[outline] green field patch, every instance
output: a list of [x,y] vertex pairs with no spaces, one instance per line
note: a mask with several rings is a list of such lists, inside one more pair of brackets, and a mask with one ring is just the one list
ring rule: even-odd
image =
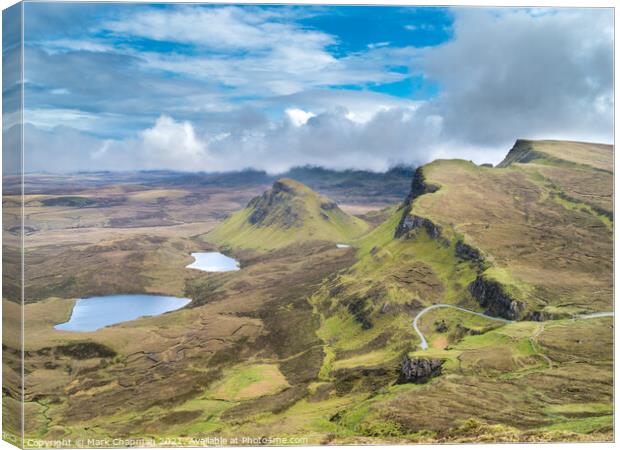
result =
[[429,350],[413,352],[414,356],[445,359],[444,369],[445,373],[466,371],[478,374],[483,373],[490,376],[497,376],[508,379],[526,374],[533,370],[547,369],[550,365],[533,345],[532,337],[540,324],[531,322],[516,322],[518,323],[505,324],[479,335],[463,335],[460,341],[451,346],[446,350],[431,348]]
[[567,404],[552,405],[546,408],[545,411],[551,414],[556,414],[571,417],[576,417],[586,415],[595,415],[597,416],[613,414],[613,405],[609,403],[565,403]]
[[613,415],[607,415],[567,420],[548,426],[540,428],[543,430],[554,431],[567,431],[576,433],[587,434],[599,432],[602,433],[611,431],[613,428]]
[[256,364],[252,365],[239,365],[226,371],[222,381],[215,384],[210,390],[209,397],[215,399],[220,399],[230,401],[243,401],[277,393],[289,386],[288,382],[276,365],[270,364]]

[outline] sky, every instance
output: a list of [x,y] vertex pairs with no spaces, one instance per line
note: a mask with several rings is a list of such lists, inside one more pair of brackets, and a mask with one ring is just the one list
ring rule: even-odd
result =
[[[336,169],[362,169],[382,171],[399,164],[419,165],[437,158],[459,158],[481,162],[499,163],[517,138],[582,140],[611,143],[613,139],[613,13],[611,9],[520,9],[392,7],[213,5],[89,3],[32,3],[25,3],[25,170],[59,172],[102,170],[164,169],[213,172],[255,168],[278,174],[299,165],[316,165]],[[5,140],[14,131],[4,126]]]

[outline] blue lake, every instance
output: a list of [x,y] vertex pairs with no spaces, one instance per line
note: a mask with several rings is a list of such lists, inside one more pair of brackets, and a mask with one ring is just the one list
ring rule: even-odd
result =
[[191,253],[191,256],[195,258],[195,262],[185,267],[210,272],[222,272],[239,270],[239,264],[236,260],[218,252],[201,252],[199,253]]
[[152,295],[113,295],[109,296],[92,297],[77,300],[75,304],[69,321],[55,326],[57,330],[86,332],[93,331],[111,325],[139,318],[145,316],[154,316],[178,309],[188,304],[191,300],[186,298]]

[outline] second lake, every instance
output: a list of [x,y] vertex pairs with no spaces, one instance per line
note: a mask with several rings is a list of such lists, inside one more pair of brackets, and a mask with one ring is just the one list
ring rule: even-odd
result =
[[201,252],[197,253],[191,253],[191,256],[195,258],[195,262],[185,267],[210,272],[222,272],[239,270],[239,264],[236,260],[218,252]]

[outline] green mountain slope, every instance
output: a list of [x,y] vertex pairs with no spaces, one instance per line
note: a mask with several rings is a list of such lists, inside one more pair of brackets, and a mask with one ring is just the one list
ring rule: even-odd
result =
[[305,185],[290,179],[280,179],[273,184],[272,188],[249,202],[246,208],[234,214],[205,236],[205,240],[221,245],[244,248],[267,250],[281,248],[291,244],[315,241],[347,242],[358,237],[369,228],[365,222],[344,212],[331,200],[314,192]]
[[[590,153],[591,147],[582,143],[528,142],[526,154],[524,142],[519,140],[500,168],[490,168],[459,160],[439,160],[419,168],[414,176],[410,193],[401,206],[392,210],[389,219],[356,241],[358,261],[352,268],[324,285],[313,299],[324,319],[326,339],[335,351],[342,345],[351,354],[365,354],[369,339],[383,335],[382,355],[375,353],[377,360],[388,360],[419,340],[408,322],[413,312],[433,304],[451,304],[513,320],[544,320],[612,310],[612,257],[613,253],[611,204],[612,176],[598,162],[611,159],[600,152],[601,148],[611,155],[612,148],[595,145],[596,153]],[[533,150],[540,153],[536,157],[520,163]],[[554,157],[545,157],[549,144],[554,147]],[[560,159],[562,144],[571,159]],[[342,334],[342,329],[349,329],[350,334]]]
[[408,206],[410,210],[401,223],[401,233],[405,238],[425,220],[433,224],[444,238],[461,240],[472,247],[485,266],[470,289],[481,305],[499,315],[509,318],[565,317],[575,314],[612,310],[612,257],[613,253],[612,218],[612,147],[569,142],[550,142],[518,141],[504,162],[497,168],[480,167],[461,161],[436,161],[422,168],[421,175],[424,185],[434,187],[435,192],[413,198]]
[[[434,442],[475,441],[482,433],[496,441],[591,439],[599,433],[608,440],[612,422],[612,318],[571,319],[584,314],[613,311],[612,169],[613,149],[609,146],[582,143],[519,141],[503,163],[494,169],[459,160],[439,160],[417,169],[408,198],[392,210],[390,218],[355,242],[359,258],[353,266],[326,281],[310,300],[321,318],[318,333],[324,343],[324,359],[319,381],[342,397],[351,396],[351,406],[340,411],[334,423],[354,433]],[[392,370],[400,366],[404,355],[422,365],[441,364],[441,374],[431,382],[396,383]],[[430,347],[425,350],[411,320],[426,307],[436,304],[456,305],[467,310],[515,320],[507,324],[450,308],[434,309],[419,319],[418,325]],[[369,397],[359,404],[352,397],[370,392]],[[566,386],[578,386],[576,393],[569,393]]]

